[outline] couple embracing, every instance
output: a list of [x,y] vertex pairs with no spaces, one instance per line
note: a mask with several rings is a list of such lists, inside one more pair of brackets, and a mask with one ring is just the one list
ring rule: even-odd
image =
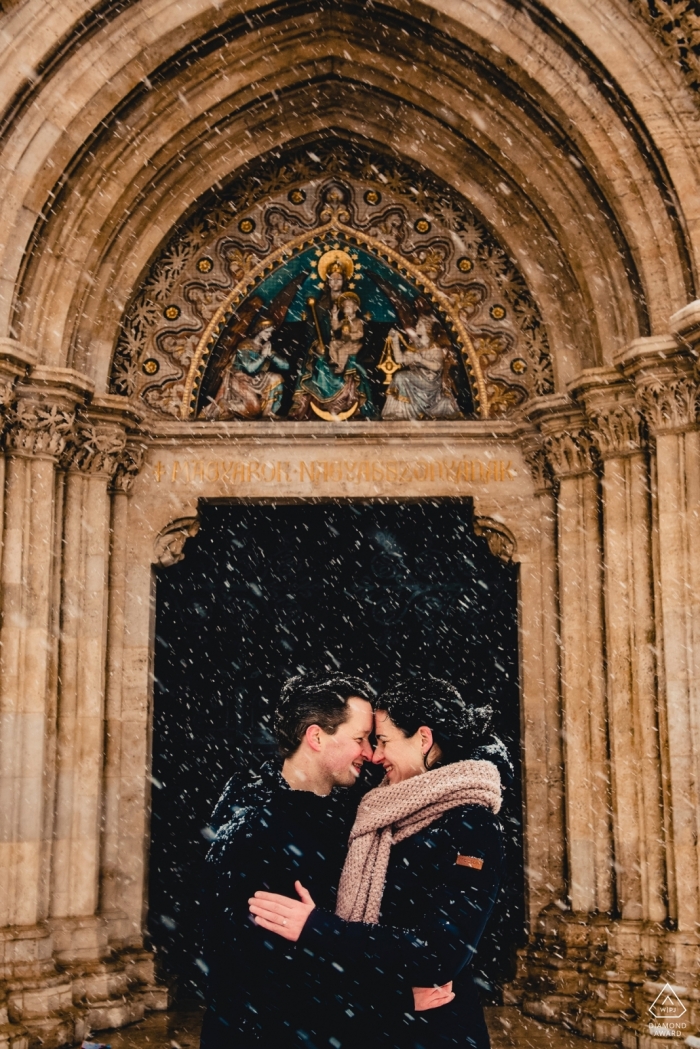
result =
[[[488,1048],[489,1040],[470,965],[496,898],[504,864],[503,832],[497,817],[501,804],[501,772],[511,773],[507,753],[497,737],[487,736],[490,709],[468,704],[448,682],[429,677],[401,681],[377,698],[367,682],[337,673],[294,677],[285,685],[276,711],[274,729],[284,763],[268,762],[253,781],[235,775],[220,798],[212,823],[217,834],[207,858],[206,962],[209,970],[208,1004],[202,1035],[202,1049],[407,1049]],[[374,790],[362,785],[364,762],[383,766],[385,777]]]

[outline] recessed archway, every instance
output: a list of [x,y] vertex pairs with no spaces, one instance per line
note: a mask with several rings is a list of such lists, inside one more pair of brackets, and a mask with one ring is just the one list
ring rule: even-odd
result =
[[169,973],[179,976],[183,995],[203,986],[198,922],[203,889],[203,860],[211,835],[207,826],[219,794],[231,774],[257,774],[263,761],[276,755],[271,726],[275,700],[286,677],[311,669],[340,670],[363,677],[381,692],[395,677],[431,674],[451,680],[469,701],[494,707],[493,729],[508,747],[516,774],[504,787],[503,820],[507,838],[508,874],[474,971],[494,995],[515,976],[515,953],[525,936],[517,589],[518,566],[508,561],[507,543],[494,557],[469,499],[267,503],[202,503],[198,535],[186,542],[183,559],[158,571],[155,638],[152,823],[150,861],[149,928]]

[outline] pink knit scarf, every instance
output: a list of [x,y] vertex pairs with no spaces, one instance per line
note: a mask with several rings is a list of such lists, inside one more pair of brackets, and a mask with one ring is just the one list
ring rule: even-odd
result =
[[338,890],[336,914],[345,920],[378,923],[392,843],[403,840],[425,828],[451,808],[469,805],[483,805],[498,814],[501,806],[501,784],[498,769],[489,761],[467,760],[446,765],[392,785],[381,785],[367,793],[360,804],[350,836],[348,851]]

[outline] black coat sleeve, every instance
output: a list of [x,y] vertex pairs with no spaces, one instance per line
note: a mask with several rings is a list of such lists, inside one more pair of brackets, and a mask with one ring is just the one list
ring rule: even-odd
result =
[[[340,966],[360,967],[364,974],[373,966],[379,973],[402,975],[411,986],[430,986],[452,980],[472,959],[496,899],[503,869],[502,827],[496,817],[487,809],[471,807],[455,811],[446,828],[436,829],[432,837],[429,863],[417,856],[418,876],[424,876],[424,890],[413,908],[416,920],[407,927],[346,921],[318,907],[312,912],[303,930],[299,943],[303,948],[323,954]],[[459,855],[478,861],[472,866],[458,864]]]

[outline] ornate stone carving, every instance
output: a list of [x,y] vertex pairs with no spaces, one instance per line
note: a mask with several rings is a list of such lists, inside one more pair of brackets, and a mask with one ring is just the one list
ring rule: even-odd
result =
[[[452,320],[444,336],[454,341],[456,362],[451,365],[450,382],[471,383],[480,403],[473,411],[489,409],[490,416],[512,416],[528,398],[553,393],[554,382],[547,332],[536,303],[514,261],[468,202],[425,170],[367,151],[357,144],[335,140],[265,158],[225,186],[177,228],[157,256],[124,317],[110,379],[110,392],[132,397],[150,417],[200,417],[220,389],[224,373],[242,371],[232,352],[245,339],[252,339],[261,318],[274,321],[276,345],[290,347],[284,323],[301,325],[294,338],[305,344],[312,336],[312,313],[301,309],[300,296],[323,297],[311,257],[304,292],[292,296],[298,266],[280,293],[263,308],[258,277],[287,266],[292,255],[312,241],[315,230],[323,229],[331,248],[338,234],[361,238],[362,245],[400,272],[410,272],[426,303],[432,298]],[[361,298],[373,280],[374,262],[364,256],[345,288]],[[263,369],[281,377],[282,388],[293,394],[296,364],[289,370],[269,359]],[[230,399],[228,410],[245,418],[261,418],[253,406]],[[234,387],[248,394],[255,384],[236,374]],[[289,397],[272,413],[286,418]],[[470,360],[469,374],[462,376],[461,354]],[[384,394],[379,388],[374,394],[380,405]],[[332,223],[348,229],[326,229]]]
[[643,419],[641,411],[633,402],[618,403],[609,407],[591,409],[588,414],[590,430],[590,435],[601,459],[625,456],[640,451],[643,441]]
[[172,522],[162,530],[156,538],[154,545],[155,562],[162,567],[169,567],[183,560],[185,555],[184,548],[186,541],[197,534],[200,526],[199,517],[184,517]]
[[21,399],[15,408],[9,410],[7,414],[8,426],[5,440],[7,448],[11,453],[38,456],[44,456],[58,459],[63,453],[75,422],[75,411],[55,403],[25,399]]
[[557,434],[550,434],[545,437],[543,442],[547,459],[554,474],[557,479],[591,472],[595,469],[597,456],[595,445],[590,434],[586,429],[577,428],[563,431]]
[[700,92],[700,56],[698,52],[698,38],[700,34],[700,15],[696,0],[630,0],[633,6],[651,27],[671,61],[681,69],[688,85],[696,94],[696,100]]
[[475,517],[473,523],[474,533],[486,539],[491,554],[500,560],[507,563],[511,562],[516,549],[516,541],[513,535],[502,523],[487,517]]
[[67,467],[77,469],[84,473],[105,475],[111,478],[115,472],[126,443],[126,436],[122,428],[113,424],[96,423],[79,417],[74,428],[67,441],[62,458],[62,464]]
[[118,459],[112,482],[113,490],[124,493],[129,494],[143,463],[146,446],[132,442],[127,442]]
[[523,453],[532,475],[535,485],[535,490],[540,492],[553,489],[554,480],[550,464],[548,460],[542,439],[538,436],[533,435],[523,440]]
[[637,387],[637,400],[653,434],[686,430],[692,428],[697,420],[700,389],[696,380],[689,374],[664,381],[660,378],[644,378]]

